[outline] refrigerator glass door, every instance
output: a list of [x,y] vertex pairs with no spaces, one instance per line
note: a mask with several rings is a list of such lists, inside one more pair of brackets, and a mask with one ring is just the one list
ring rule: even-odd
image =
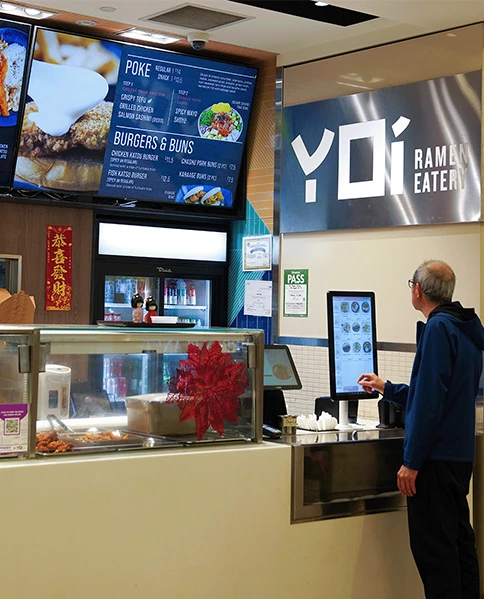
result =
[[[158,307],[154,314],[160,314],[160,279],[157,277],[145,277],[121,275],[106,275],[104,286],[104,321],[144,322],[147,312],[145,304],[147,299],[151,297],[154,299]],[[135,294],[140,295],[143,300],[143,305],[140,312],[136,312],[131,302]]]
[[211,280],[206,280],[175,278],[166,278],[164,288],[164,313],[168,316],[177,316],[180,322],[189,323],[193,323],[198,327],[209,327],[211,323]]

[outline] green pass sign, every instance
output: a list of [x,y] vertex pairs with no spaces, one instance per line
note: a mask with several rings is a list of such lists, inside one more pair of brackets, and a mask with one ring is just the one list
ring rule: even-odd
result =
[[284,311],[283,315],[286,317],[308,317],[308,269],[300,270],[284,270]]

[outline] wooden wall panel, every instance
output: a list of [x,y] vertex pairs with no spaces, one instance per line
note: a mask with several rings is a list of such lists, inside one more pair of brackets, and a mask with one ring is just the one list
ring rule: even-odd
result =
[[248,167],[247,196],[252,205],[271,232],[273,231],[273,201],[274,179],[274,149],[275,113],[276,57],[255,64],[259,69],[259,75],[251,120],[251,126],[248,138]]
[[[73,208],[7,203],[0,203],[0,254],[18,254],[22,256],[22,290],[35,297],[36,303],[35,324],[89,324],[91,275],[92,235],[93,218],[92,211]],[[73,292],[72,309],[66,312],[56,311],[45,311],[46,240],[46,225],[73,226],[73,265],[72,280]]]

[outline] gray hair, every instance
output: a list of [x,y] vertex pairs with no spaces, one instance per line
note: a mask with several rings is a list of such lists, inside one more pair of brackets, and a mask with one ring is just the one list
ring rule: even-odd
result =
[[420,265],[415,272],[413,278],[414,283],[420,285],[425,296],[431,301],[440,305],[446,303],[451,302],[455,286],[456,279],[455,274],[450,266],[444,262],[436,260],[427,260]]

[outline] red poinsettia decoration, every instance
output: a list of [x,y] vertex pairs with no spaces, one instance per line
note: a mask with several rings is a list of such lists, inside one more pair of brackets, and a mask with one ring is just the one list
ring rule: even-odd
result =
[[245,391],[247,385],[246,366],[243,362],[233,362],[232,357],[229,353],[223,353],[219,341],[214,341],[209,348],[206,341],[201,348],[189,343],[188,350],[188,359],[180,361],[176,376],[171,379],[169,385],[168,403],[177,402],[181,410],[180,421],[196,418],[196,429],[198,440],[202,439],[210,425],[222,436],[224,432],[224,420],[231,422],[238,422],[238,417],[236,411],[240,404],[238,397]]

